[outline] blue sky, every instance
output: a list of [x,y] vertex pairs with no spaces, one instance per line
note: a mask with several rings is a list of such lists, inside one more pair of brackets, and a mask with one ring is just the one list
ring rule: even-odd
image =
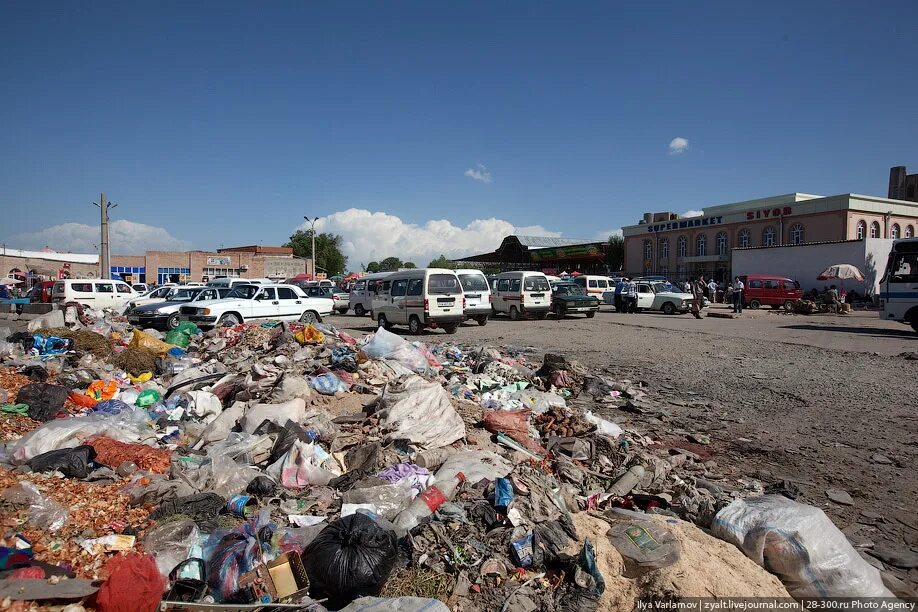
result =
[[[152,246],[212,247],[254,243],[279,244],[308,214],[333,215],[322,227],[345,234],[353,263],[396,249],[417,259],[454,241],[466,250],[489,249],[507,227],[587,238],[636,221],[642,211],[698,209],[702,206],[795,191],[818,193],[857,192],[885,196],[889,165],[906,164],[918,172],[918,81],[913,77],[918,53],[918,4],[911,2],[632,3],[228,2],[94,3],[13,1],[0,4],[0,160],[0,201],[5,217],[0,237],[12,246],[91,249],[94,236],[81,224],[96,224],[98,210],[90,205],[103,189],[116,202],[121,238],[113,237],[116,252]],[[688,147],[676,155],[668,149],[674,138],[687,139]]]

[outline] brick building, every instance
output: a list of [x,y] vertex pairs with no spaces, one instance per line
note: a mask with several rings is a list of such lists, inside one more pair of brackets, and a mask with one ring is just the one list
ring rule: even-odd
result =
[[723,281],[731,277],[731,251],[735,246],[741,248],[876,238],[901,238],[914,236],[918,225],[918,203],[856,194],[825,196],[793,193],[784,195],[703,208],[702,216],[683,218],[671,212],[647,213],[638,224],[622,227],[625,243],[625,273],[631,276],[657,274],[679,281],[700,274]]

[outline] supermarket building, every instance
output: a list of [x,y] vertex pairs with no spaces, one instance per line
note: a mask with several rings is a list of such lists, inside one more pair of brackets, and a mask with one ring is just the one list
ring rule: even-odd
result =
[[894,239],[914,236],[918,225],[918,203],[856,194],[844,194],[832,196],[793,193],[752,200],[702,208],[703,215],[685,218],[671,212],[646,213],[638,224],[622,227],[625,244],[624,272],[630,276],[660,274],[677,281],[701,274],[721,282],[731,277],[731,249],[738,248],[789,245],[874,238]]

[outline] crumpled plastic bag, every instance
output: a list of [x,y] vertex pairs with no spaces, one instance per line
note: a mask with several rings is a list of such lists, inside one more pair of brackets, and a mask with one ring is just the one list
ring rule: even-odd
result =
[[294,334],[294,339],[301,345],[314,344],[323,344],[325,341],[325,335],[310,323],[301,330]]
[[368,359],[384,359],[396,361],[412,371],[422,373],[426,372],[430,365],[425,355],[406,340],[395,334],[380,327],[374,334],[367,336],[368,340],[360,349],[360,353]]
[[819,508],[796,502],[780,495],[767,495],[735,500],[717,514],[711,528],[712,535],[735,545],[759,565],[778,576],[790,594],[796,599],[833,597],[893,597],[892,593],[885,587],[878,570],[864,560],[853,547],[845,536]]
[[66,387],[57,385],[39,382],[25,385],[18,391],[16,403],[23,403],[28,405],[28,414],[30,418],[44,422],[54,419],[55,415],[63,410],[64,405],[69,393]]
[[450,612],[449,608],[439,600],[405,596],[407,597],[390,598],[362,597],[353,601],[345,607],[338,612]]
[[200,533],[196,524],[189,518],[161,524],[147,531],[142,543],[146,553],[151,555],[155,558],[157,567],[161,575],[168,577],[171,570],[187,558],[192,547],[198,544]]
[[310,383],[311,387],[323,395],[334,395],[339,392],[343,393],[348,391],[349,386],[342,381],[339,377],[329,372],[313,377]]
[[5,501],[17,504],[28,504],[30,508],[28,522],[39,529],[55,532],[62,528],[68,519],[69,515],[68,511],[52,498],[41,493],[35,485],[28,481],[22,481],[17,484],[4,490],[0,496]]
[[341,502],[349,504],[371,504],[375,507],[378,514],[389,520],[393,520],[398,514],[408,506],[416,494],[410,482],[399,482],[392,484],[384,484],[376,486],[358,488],[354,487],[343,493]]
[[485,412],[483,421],[485,430],[494,433],[504,433],[534,453],[540,454],[546,452],[538,441],[531,437],[529,431],[529,421],[531,412],[528,408],[521,410],[491,410]]
[[294,398],[286,402],[278,404],[257,404],[247,410],[241,420],[242,429],[247,433],[253,433],[258,426],[265,420],[269,420],[282,426],[288,419],[301,424],[305,413],[306,402],[301,398]]
[[533,388],[527,388],[511,394],[510,399],[519,401],[522,407],[528,408],[536,415],[549,411],[553,407],[566,408],[566,400],[558,394],[543,392]]
[[419,448],[429,449],[443,447],[463,438],[466,434],[464,422],[453,407],[449,393],[437,382],[429,382],[418,376],[412,376],[386,386],[379,400],[379,409],[380,423],[388,433],[389,439],[406,439]]
[[157,339],[149,334],[139,329],[134,329],[132,338],[129,347],[134,348],[144,348],[153,350],[163,356],[174,346]]
[[116,381],[112,380],[107,382],[101,380],[97,380],[90,384],[85,394],[97,401],[109,400],[114,398],[118,395],[119,389]]
[[34,457],[27,462],[32,471],[37,473],[57,471],[66,477],[84,479],[94,470],[93,462],[96,457],[96,450],[91,445],[83,445],[70,449],[62,449],[50,451]]
[[196,391],[189,391],[183,394],[189,398],[188,410],[205,424],[207,424],[214,420],[223,410],[223,406],[220,400],[212,393],[202,390]]
[[341,473],[333,465],[330,455],[318,445],[297,440],[285,454],[266,469],[266,473],[286,488],[300,489],[310,485],[319,486],[324,486]]

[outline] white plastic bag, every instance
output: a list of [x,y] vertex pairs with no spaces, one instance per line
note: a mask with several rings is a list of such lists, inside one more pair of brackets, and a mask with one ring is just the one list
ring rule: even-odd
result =
[[527,388],[511,394],[510,399],[521,401],[522,407],[529,408],[533,414],[541,414],[548,411],[553,407],[566,408],[566,402],[564,398],[554,393],[542,392],[536,389],[531,388]]
[[434,599],[411,597],[388,598],[362,597],[353,601],[338,612],[449,612],[449,608],[443,603]]
[[341,474],[333,466],[329,455],[319,446],[312,443],[307,443],[297,440],[287,453],[267,468],[266,473],[286,488],[299,489],[309,485],[322,486],[327,485],[330,480]]
[[612,439],[619,437],[624,431],[620,426],[610,421],[594,415],[591,411],[585,411],[584,416],[584,420],[597,426],[597,433],[614,438]]
[[369,341],[361,347],[361,351],[370,359],[386,359],[396,361],[414,372],[425,372],[429,367],[429,362],[422,352],[417,349],[409,342],[397,335],[380,327],[376,333],[371,335]]
[[714,536],[736,545],[751,559],[764,568],[779,577],[790,594],[797,599],[813,597],[893,597],[892,593],[884,586],[879,571],[864,560],[855,550],[844,535],[820,509],[795,502],[778,494],[736,500],[716,514],[711,531]]
[[63,527],[69,517],[69,512],[55,500],[39,491],[36,485],[28,481],[23,481],[4,490],[0,496],[5,501],[21,505],[28,504],[30,509],[27,521],[36,528],[53,532],[57,531]]
[[359,488],[352,488],[342,494],[342,502],[346,504],[370,504],[374,506],[375,512],[390,521],[411,502],[415,495],[410,483],[397,482],[398,483]]
[[302,424],[306,406],[305,400],[301,398],[294,398],[286,402],[278,404],[257,404],[247,410],[240,421],[244,432],[253,433],[264,420],[269,420],[283,427],[288,419]]
[[168,577],[172,569],[187,558],[192,547],[199,542],[200,534],[197,526],[191,519],[184,519],[161,524],[146,532],[143,542],[145,552],[154,556],[158,570],[162,576]]
[[463,438],[466,434],[464,422],[452,406],[450,396],[439,383],[427,381],[417,376],[412,376],[404,380],[387,385],[379,401],[380,409],[380,423],[389,433],[389,439],[400,439],[407,440],[420,448],[429,449],[443,447]]
[[206,424],[212,421],[223,411],[223,407],[219,398],[211,392],[200,390],[195,391],[189,391],[184,394],[189,397],[189,411],[195,415]]

